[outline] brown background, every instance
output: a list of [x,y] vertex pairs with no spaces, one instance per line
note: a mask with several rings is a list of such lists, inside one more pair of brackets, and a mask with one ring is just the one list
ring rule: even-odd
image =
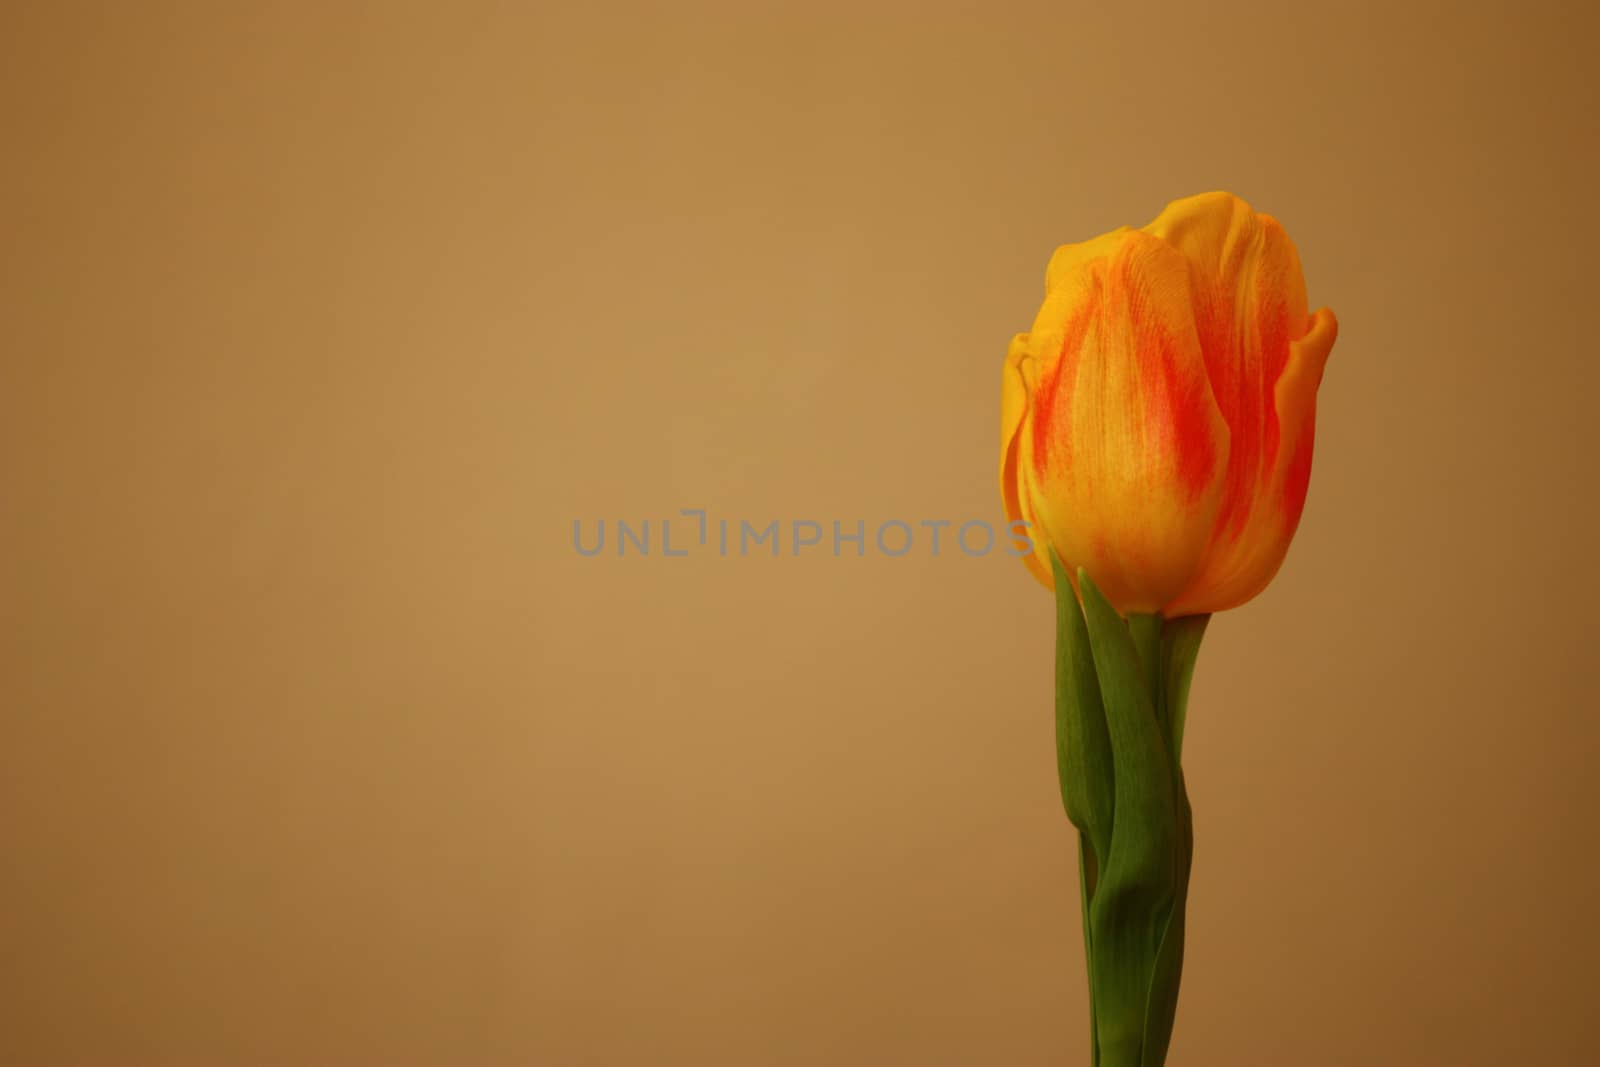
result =
[[1173,1065],[1595,1063],[1595,702],[1592,687],[1595,391],[1593,18],[1525,1],[1504,6],[1251,4],[619,6],[7,5],[0,26],[4,132],[0,400],[0,1060],[7,1064],[1033,1065],[1086,1063],[1086,1005],[1071,838],[1053,781],[1050,599],[1002,555],[750,559],[577,557],[570,525],[709,508],[713,519],[995,520],[999,365],[1010,334],[1029,325],[1052,247],[1153,216],[1169,198],[1227,187],[1283,219],[1303,251],[1313,304],[1334,307],[1344,327],[1326,378],[1311,503],[1285,570],[1260,600],[1213,623],[1196,682],[1186,759],[1198,824],[1186,978]]

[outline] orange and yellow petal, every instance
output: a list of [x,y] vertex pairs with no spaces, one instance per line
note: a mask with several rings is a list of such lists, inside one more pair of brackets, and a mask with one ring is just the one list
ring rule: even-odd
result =
[[[1301,467],[1308,478],[1316,387],[1284,386],[1293,370],[1296,382],[1305,382],[1309,364],[1315,361],[1317,379],[1337,328],[1330,313],[1315,321],[1307,313],[1305,285],[1298,254],[1283,228],[1270,216],[1254,212],[1245,201],[1226,193],[1211,193],[1174,202],[1144,230],[1178,248],[1188,262],[1195,316],[1213,394],[1230,433],[1231,451],[1215,529],[1202,567],[1192,586],[1164,608],[1169,615],[1216,611],[1241,604],[1262,590],[1281,565],[1304,499],[1304,480],[1295,488]],[[1296,520],[1285,525],[1284,516],[1292,509]]]
[[[1195,583],[1166,610],[1169,616],[1209,613],[1239,606],[1258,595],[1278,573],[1298,527],[1308,491],[1315,437],[1316,393],[1338,330],[1335,314],[1325,308],[1316,312],[1306,335],[1292,343],[1286,370],[1277,383],[1273,401],[1282,433],[1271,472],[1261,484],[1244,533],[1235,540],[1217,543]],[[1218,564],[1233,561],[1231,570]]]
[[1002,378],[1000,487],[1008,525],[1020,520],[1029,523],[1028,534],[1034,550],[1023,558],[1031,573],[1049,589],[1054,589],[1053,576],[1047,553],[1048,546],[1021,492],[1019,458],[1021,438],[1029,407],[1029,400],[1023,364],[1029,357],[1029,334],[1017,334],[1011,342],[1003,368]]
[[1193,310],[1187,262],[1174,246],[1143,232],[1125,229],[1058,252],[1050,267],[1047,297],[1015,366],[1027,401],[1011,442],[1019,513],[1035,519],[1069,571],[1083,566],[1122,613],[1157,611],[1192,583],[1200,567],[1220,503],[1229,450],[1228,428],[1212,396]]

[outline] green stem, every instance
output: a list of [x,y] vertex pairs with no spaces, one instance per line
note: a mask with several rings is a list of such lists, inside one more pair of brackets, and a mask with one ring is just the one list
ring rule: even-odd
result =
[[1189,684],[1206,619],[1164,620],[1156,614],[1120,618],[1085,573],[1078,571],[1078,596],[1059,563],[1053,560],[1057,593],[1056,695],[1058,760],[1064,805],[1079,833],[1080,879],[1089,980],[1093,1064],[1097,1067],[1162,1067],[1169,1046],[1181,972],[1185,909],[1192,857],[1192,820],[1178,756]]
[[1165,667],[1163,682],[1164,697],[1168,708],[1169,729],[1173,758],[1180,766],[1188,697],[1199,649],[1211,615],[1194,615],[1168,620],[1162,628],[1162,656]]
[[1163,668],[1161,661],[1161,639],[1163,620],[1159,613],[1129,615],[1127,622],[1143,672],[1146,691],[1149,696],[1156,719],[1162,726],[1164,736],[1167,732],[1168,716],[1164,697]]

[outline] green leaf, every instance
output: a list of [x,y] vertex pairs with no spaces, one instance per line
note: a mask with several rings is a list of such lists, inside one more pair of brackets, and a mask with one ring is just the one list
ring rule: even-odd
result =
[[[1109,850],[1114,806],[1114,775],[1111,746],[1088,631],[1073,587],[1052,551],[1051,558],[1057,595],[1056,692],[1057,755],[1063,802],[1070,821],[1087,837],[1096,862],[1102,864]],[[1094,891],[1094,865],[1090,865],[1089,888]]]
[[1153,975],[1178,890],[1183,831],[1174,790],[1173,766],[1149,686],[1153,673],[1142,660],[1128,626],[1100,592],[1086,572],[1079,570],[1078,583],[1111,744],[1114,779],[1114,809],[1110,844],[1091,903],[1095,1009],[1098,1040],[1104,1067],[1138,1067],[1152,1062],[1143,1058]]
[[1090,919],[1090,903],[1096,888],[1100,858],[1107,855],[1111,836],[1114,787],[1111,749],[1086,625],[1071,583],[1053,552],[1051,558],[1057,596],[1056,687],[1056,735],[1059,779],[1066,813],[1079,832],[1080,893],[1086,959],[1089,963],[1091,1063],[1099,1067],[1100,1059],[1095,1021],[1093,928]]

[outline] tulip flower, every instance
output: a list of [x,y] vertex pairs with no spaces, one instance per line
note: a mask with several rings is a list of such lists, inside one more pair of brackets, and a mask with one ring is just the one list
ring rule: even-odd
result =
[[1014,338],[1005,362],[1002,397],[1002,494],[1009,519],[1028,521],[1037,551],[1025,558],[1036,577],[1052,588],[1051,548],[1067,567],[1087,570],[1119,613],[1205,614],[1237,606],[1257,595],[1278,571],[1300,519],[1310,475],[1317,390],[1338,326],[1327,308],[1308,315],[1304,280],[1295,248],[1279,222],[1228,193],[1211,193],[1176,201],[1143,229],[1124,228],[1056,250],[1047,269],[1045,299],[1031,330]]
[[1312,461],[1316,393],[1338,326],[1326,308],[1310,315],[1297,252],[1279,223],[1227,193],[1213,193],[1176,201],[1142,230],[1125,227],[1055,252],[1047,270],[1045,300],[1031,330],[1014,338],[1003,369],[1001,487],[1008,519],[1026,521],[1035,552],[1024,557],[1033,574],[1056,593],[1056,712],[1058,763],[1064,808],[1078,832],[1084,938],[1089,973],[1092,1063],[1097,1067],[1162,1067],[1176,1016],[1193,845],[1192,822],[1181,759],[1187,700],[1198,650],[1211,613],[1243,604],[1261,591],[1278,571],[1302,515]]

